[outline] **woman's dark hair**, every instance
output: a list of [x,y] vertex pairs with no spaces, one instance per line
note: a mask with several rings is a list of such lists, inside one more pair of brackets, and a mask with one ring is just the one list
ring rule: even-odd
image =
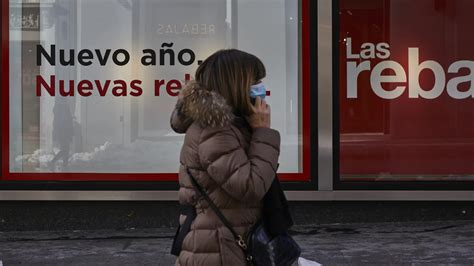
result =
[[266,71],[264,65],[260,59],[253,55],[236,49],[225,49],[216,52],[203,61],[196,71],[195,78],[198,83],[204,88],[208,90],[217,92],[224,97],[233,109],[234,114],[239,115],[248,115],[252,114],[251,102],[249,95],[250,86],[258,82],[266,76]]

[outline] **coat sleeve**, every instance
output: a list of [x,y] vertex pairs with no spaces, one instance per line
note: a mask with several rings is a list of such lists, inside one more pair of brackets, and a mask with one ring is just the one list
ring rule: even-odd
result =
[[204,130],[199,145],[199,157],[201,164],[213,180],[225,191],[232,197],[238,200],[246,202],[260,201],[268,190],[275,177],[275,172],[277,168],[280,149],[280,136],[278,131],[268,128],[256,128],[253,132],[248,153],[242,147],[236,135],[229,126],[228,128],[219,130]]

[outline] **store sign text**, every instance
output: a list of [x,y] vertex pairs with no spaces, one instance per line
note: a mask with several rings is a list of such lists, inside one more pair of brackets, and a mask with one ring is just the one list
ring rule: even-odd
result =
[[[352,47],[352,38],[346,38],[347,98],[358,98],[358,83],[359,75],[366,71],[370,71],[370,85],[374,93],[381,98],[386,99],[394,99],[399,97],[408,89],[408,97],[413,98],[436,99],[446,90],[449,96],[455,99],[461,99],[474,98],[474,61],[470,60],[462,60],[456,61],[451,64],[446,72],[440,63],[434,60],[428,60],[420,62],[420,49],[416,47],[408,47],[408,69],[406,70],[400,63],[393,60],[388,60],[391,56],[389,43],[363,43],[360,47],[360,52],[354,54],[355,47]],[[422,71],[430,71],[434,76],[434,85],[430,88],[422,88],[419,78]],[[447,73],[451,74],[458,74],[463,69],[469,70],[469,75],[457,76],[447,80]],[[383,88],[382,83],[395,83],[400,84],[392,90],[387,90]],[[469,90],[459,90],[459,86],[464,83],[469,83]],[[380,59],[384,60],[373,66],[371,60]],[[392,75],[382,74],[389,69],[394,73]]]
[[[65,97],[79,96],[88,97],[93,95],[97,95],[103,97],[109,95],[117,97],[130,96],[137,97],[143,95],[142,80],[134,79],[130,81],[105,79],[103,80],[66,80],[58,79],[54,74],[47,77],[40,75],[36,75],[36,95],[40,96],[44,95],[55,96],[59,95]],[[42,45],[37,45],[36,62],[37,66],[47,65],[53,67],[57,66],[70,67],[78,66],[87,67],[93,65],[107,66],[110,64],[120,67],[125,66],[131,62],[131,53],[125,49],[82,49],[78,52],[74,49],[56,49],[56,45],[50,45],[49,49],[45,49]],[[173,48],[174,43],[162,43],[158,52],[153,49],[143,49],[140,59],[142,67],[159,66],[171,67],[176,65],[186,67],[195,64],[200,65],[203,60],[197,60],[197,56],[192,49],[186,48],[176,51]],[[169,80],[162,79],[152,80],[154,96],[168,95],[174,97],[178,96],[183,86],[191,80],[191,73],[183,73],[184,80],[173,79]]]

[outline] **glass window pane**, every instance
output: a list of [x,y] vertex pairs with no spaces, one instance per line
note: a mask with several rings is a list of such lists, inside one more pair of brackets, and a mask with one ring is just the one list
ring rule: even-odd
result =
[[474,180],[474,90],[473,85],[474,57],[472,27],[472,13],[474,2],[469,0],[440,1],[436,0],[339,0],[339,52],[340,174],[342,180],[399,181],[425,181],[440,180],[445,181]]
[[[237,48],[257,55],[267,67],[267,76],[264,80],[271,93],[267,100],[272,107],[272,126],[280,131],[282,138],[280,172],[295,174],[302,173],[302,139],[301,22],[301,1],[279,0],[100,0],[9,0],[10,24],[10,88],[9,92],[10,128],[9,158],[11,173],[177,173],[183,135],[174,134],[169,125],[169,115],[176,101],[177,93],[184,83],[192,77],[200,62],[216,50],[227,48]],[[141,59],[152,52],[156,55],[156,64],[146,65]],[[169,47],[174,54],[164,53]],[[140,89],[141,95],[133,96]]]

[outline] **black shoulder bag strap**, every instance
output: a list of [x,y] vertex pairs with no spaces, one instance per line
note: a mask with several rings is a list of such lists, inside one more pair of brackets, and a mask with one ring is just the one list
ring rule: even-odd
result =
[[238,234],[237,233],[233,228],[231,224],[225,217],[219,209],[213,202],[208,195],[204,190],[197,182],[194,177],[191,173],[189,169],[190,168],[186,168],[188,174],[191,180],[193,187],[198,190],[198,191],[204,198],[208,203],[211,208],[220,219],[226,227],[230,230],[238,245],[243,251],[246,256],[248,258],[247,245],[242,236]]

